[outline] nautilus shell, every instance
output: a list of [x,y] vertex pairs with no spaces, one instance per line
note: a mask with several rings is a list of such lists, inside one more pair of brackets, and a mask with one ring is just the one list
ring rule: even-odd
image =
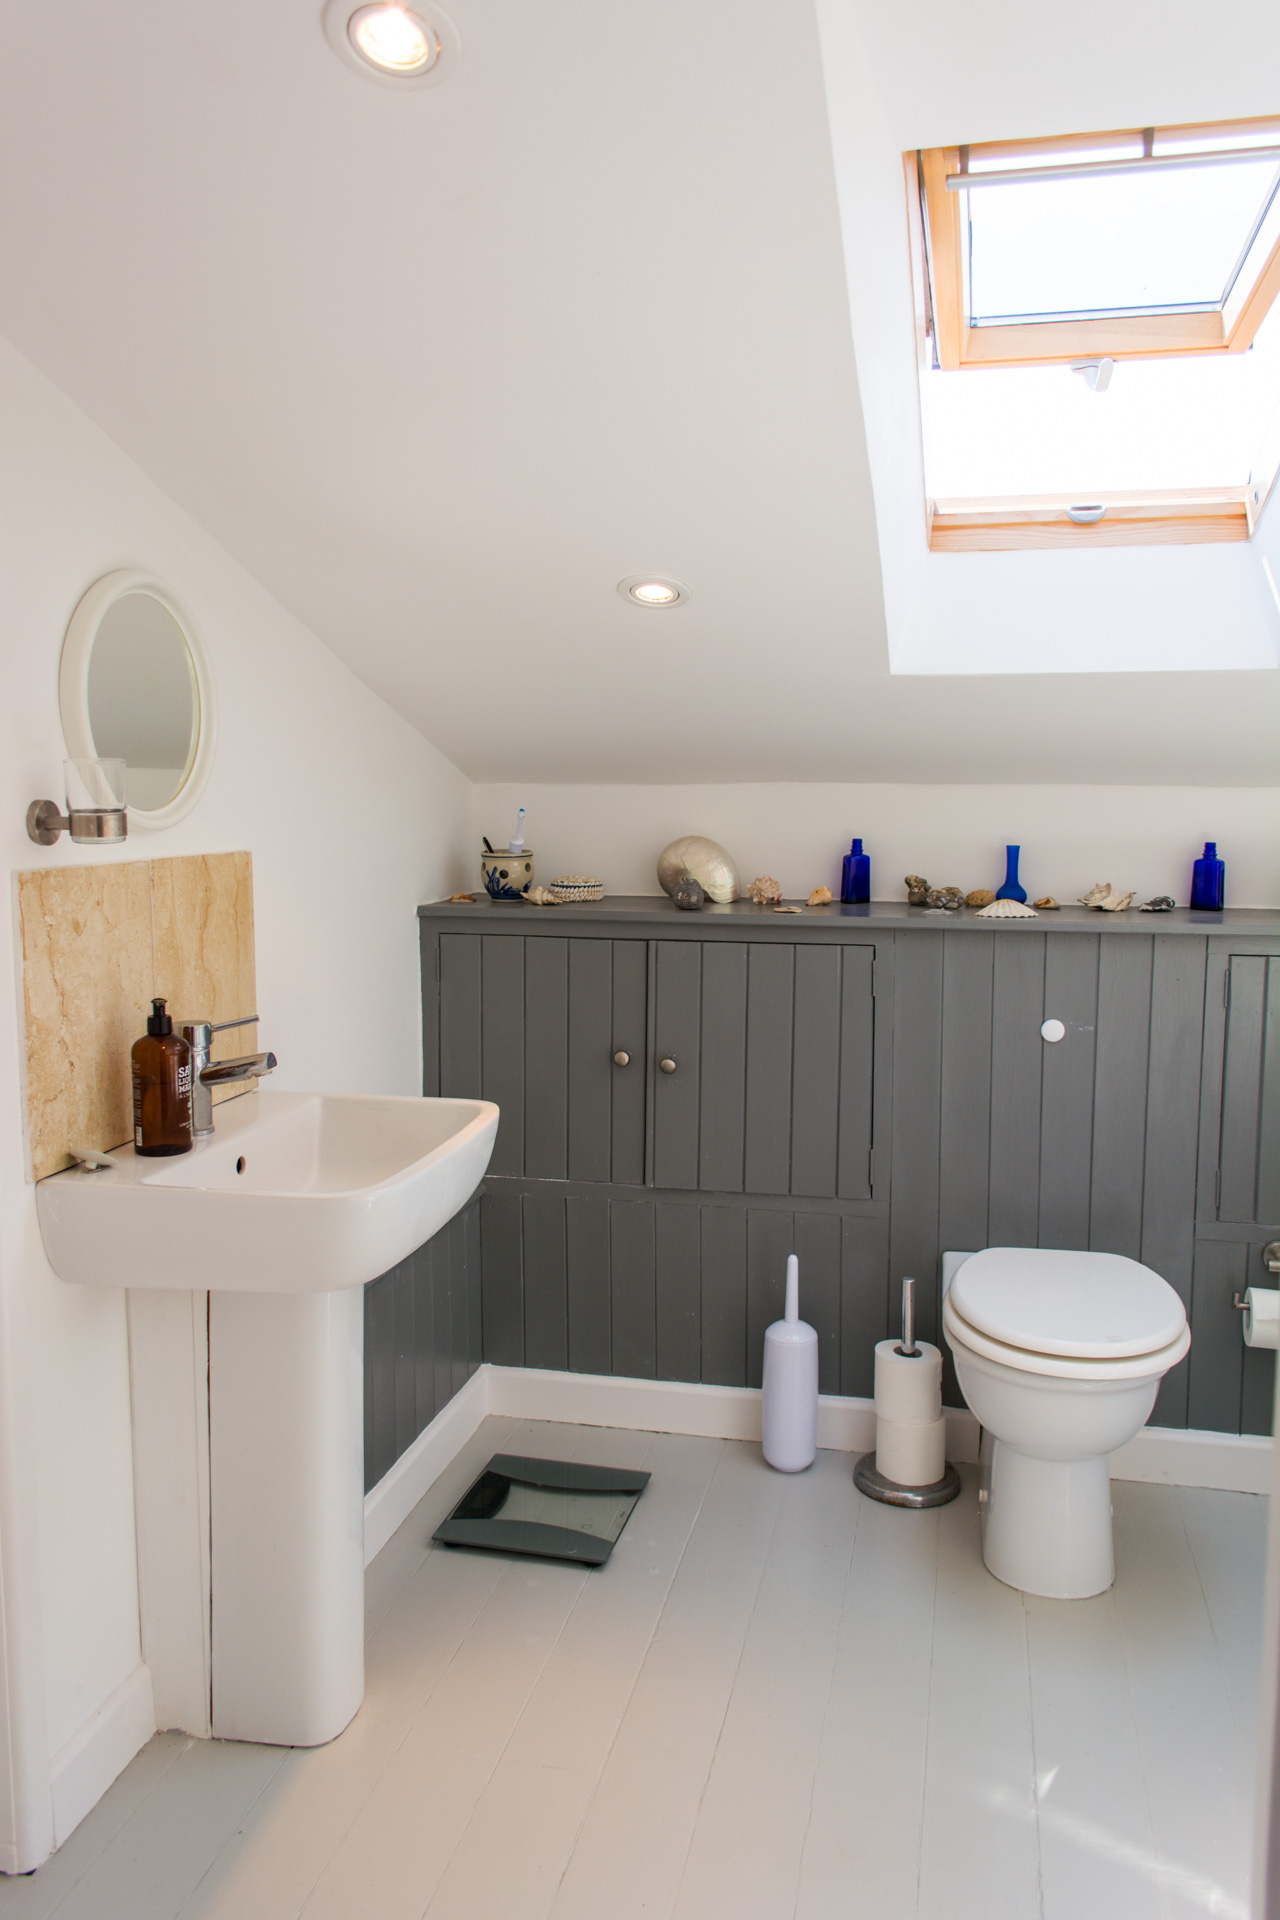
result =
[[718,904],[727,904],[737,899],[740,892],[739,875],[732,859],[723,847],[708,838],[692,835],[672,841],[660,854],[657,865],[657,876],[664,891],[671,896],[678,879],[686,872],[699,882],[708,898]]

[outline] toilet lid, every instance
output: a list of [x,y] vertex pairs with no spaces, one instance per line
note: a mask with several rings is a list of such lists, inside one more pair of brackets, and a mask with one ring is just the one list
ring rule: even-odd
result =
[[1186,1322],[1185,1308],[1176,1292],[1153,1271],[1126,1257],[1103,1253],[1045,1249],[990,1248],[971,1256],[957,1271],[949,1292],[955,1311],[971,1326],[1006,1345],[1040,1353],[1083,1358],[1116,1359],[1153,1352],[1176,1341]]

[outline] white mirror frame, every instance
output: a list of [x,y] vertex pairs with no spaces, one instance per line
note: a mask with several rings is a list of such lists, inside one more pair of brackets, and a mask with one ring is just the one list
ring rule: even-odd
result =
[[129,806],[129,830],[161,830],[178,822],[192,810],[205,788],[212,768],[217,732],[216,693],[208,659],[191,616],[171,590],[149,572],[123,568],[100,578],[86,591],[73,612],[62,647],[59,675],[59,703],[62,726],[69,758],[96,758],[100,752],[94,741],[88,702],[89,663],[101,621],[109,609],[128,594],[144,592],[159,602],[179,625],[188,650],[193,686],[194,725],[183,779],[173,798],[162,808],[147,810]]

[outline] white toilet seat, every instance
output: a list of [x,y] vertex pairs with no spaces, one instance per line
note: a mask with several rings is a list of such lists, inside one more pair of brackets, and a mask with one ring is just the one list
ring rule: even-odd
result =
[[995,1247],[973,1254],[958,1269],[947,1293],[964,1324],[1008,1347],[1078,1360],[1111,1361],[1155,1353],[1176,1343],[1187,1323],[1183,1301],[1162,1277],[1133,1259],[1109,1253],[1061,1249]]
[[1115,1359],[1094,1359],[1034,1351],[1003,1342],[969,1324],[956,1309],[949,1291],[943,1304],[943,1326],[949,1345],[961,1345],[985,1358],[1021,1372],[1059,1379],[1114,1381],[1138,1379],[1169,1371],[1190,1349],[1190,1331],[1184,1320],[1180,1334],[1169,1345],[1143,1353]]

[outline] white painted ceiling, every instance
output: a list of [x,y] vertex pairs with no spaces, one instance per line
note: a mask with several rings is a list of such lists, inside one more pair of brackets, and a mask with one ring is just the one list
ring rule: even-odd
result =
[[[62,0],[57,9],[8,8],[0,85],[0,328],[326,643],[474,778],[557,780],[903,779],[1245,783],[1274,777],[1275,673],[890,677],[880,564],[813,0],[590,0],[447,0],[464,44],[459,72],[444,86],[399,97],[341,66],[324,40],[314,0]],[[903,89],[889,119],[924,101],[911,141],[956,137],[943,66],[957,57],[907,27],[910,10],[849,4],[866,16]],[[624,605],[615,581],[650,568],[688,582],[690,605],[665,615]],[[1014,115],[1029,76],[1005,74],[999,110]],[[998,115],[985,74],[982,131]]]

